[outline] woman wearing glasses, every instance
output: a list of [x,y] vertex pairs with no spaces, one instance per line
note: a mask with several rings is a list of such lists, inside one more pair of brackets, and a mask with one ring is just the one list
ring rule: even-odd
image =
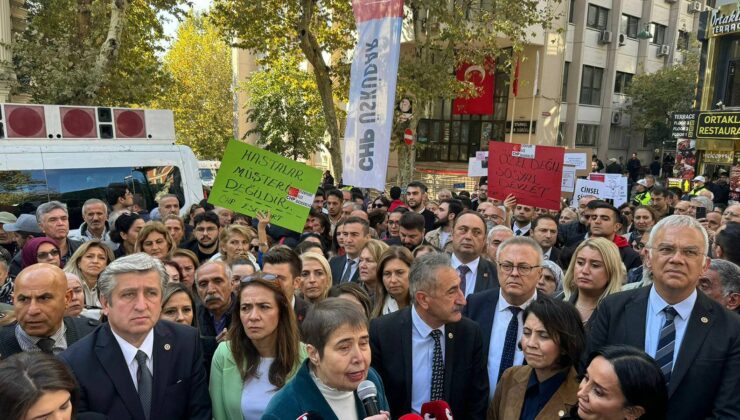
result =
[[583,323],[588,330],[588,324],[596,310],[599,303],[607,296],[613,293],[619,292],[623,283],[626,279],[626,271],[617,246],[606,238],[589,238],[584,241],[576,248],[564,278],[564,298],[574,304],[580,315]]
[[293,313],[290,302],[283,292],[275,276],[259,273],[241,280],[232,316],[232,323],[227,341],[220,343],[213,357],[209,387],[214,418],[220,420],[224,419],[245,420],[260,419],[265,408],[274,394],[284,386],[295,374],[302,361],[307,357],[305,346],[299,340],[297,322]]
[[100,275],[110,262],[114,260],[113,252],[108,247],[99,240],[91,240],[81,245],[70,258],[63,271],[77,275],[82,281],[86,305],[90,307],[101,308],[97,286],[97,282]]
[[37,263],[46,263],[61,267],[61,260],[59,247],[55,240],[48,237],[43,237],[39,238],[34,238],[26,242],[21,252],[21,269]]

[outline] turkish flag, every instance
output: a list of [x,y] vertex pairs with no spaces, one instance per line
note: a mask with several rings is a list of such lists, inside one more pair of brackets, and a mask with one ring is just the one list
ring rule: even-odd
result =
[[470,98],[456,98],[453,102],[453,115],[492,115],[494,110],[493,98],[494,92],[494,64],[492,60],[487,60],[486,65],[477,65],[464,63],[457,69],[456,74],[457,80],[473,83],[478,92],[478,96]]

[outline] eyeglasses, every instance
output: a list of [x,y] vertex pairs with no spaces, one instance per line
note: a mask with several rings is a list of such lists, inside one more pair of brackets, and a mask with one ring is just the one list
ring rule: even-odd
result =
[[733,211],[726,211],[723,213],[723,217],[728,218],[735,218],[740,217],[740,214],[732,212]]
[[673,257],[677,252],[685,257],[690,258],[694,258],[705,255],[699,249],[694,247],[682,248],[678,248],[671,246],[660,246],[652,248],[662,257]]
[[277,281],[278,279],[277,275],[272,274],[262,273],[257,273],[259,274],[254,274],[242,277],[239,282],[243,284],[251,282],[255,280],[273,281]]
[[487,220],[495,220],[493,221],[500,220],[505,220],[499,215],[485,215],[484,213],[483,217]]
[[635,245],[636,250],[643,250],[646,246],[646,244],[640,242]]
[[60,255],[60,251],[56,249],[47,252],[43,252],[37,253],[37,259],[47,259],[51,257],[56,257]]
[[497,265],[506,273],[512,273],[515,267],[520,275],[527,275],[535,268],[540,267],[540,265],[533,265],[523,264],[515,265],[511,263],[507,262],[500,263]]
[[385,205],[381,203],[375,203],[370,207],[375,208],[380,208],[385,207]]
[[249,246],[250,251],[257,251],[259,249],[259,245],[250,245],[250,248]]

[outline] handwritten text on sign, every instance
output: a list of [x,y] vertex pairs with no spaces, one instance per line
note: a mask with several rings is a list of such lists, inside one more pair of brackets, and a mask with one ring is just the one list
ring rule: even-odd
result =
[[564,148],[544,146],[529,146],[534,152],[522,145],[491,141],[489,145],[489,163],[488,168],[489,184],[489,195],[495,198],[503,200],[509,194],[514,194],[517,199],[517,203],[542,208],[559,210],[564,156]]
[[321,170],[306,165],[237,141],[230,141],[227,147],[209,199],[212,204],[228,208],[236,212],[254,217],[258,211],[270,211],[272,215],[271,223],[297,232],[301,232],[306,220],[316,190],[321,180]]

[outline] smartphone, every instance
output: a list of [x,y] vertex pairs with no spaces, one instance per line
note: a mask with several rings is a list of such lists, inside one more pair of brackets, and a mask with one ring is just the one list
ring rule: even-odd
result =
[[706,207],[697,207],[696,210],[696,214],[695,218],[698,220],[702,219],[706,219],[707,214],[707,210]]

